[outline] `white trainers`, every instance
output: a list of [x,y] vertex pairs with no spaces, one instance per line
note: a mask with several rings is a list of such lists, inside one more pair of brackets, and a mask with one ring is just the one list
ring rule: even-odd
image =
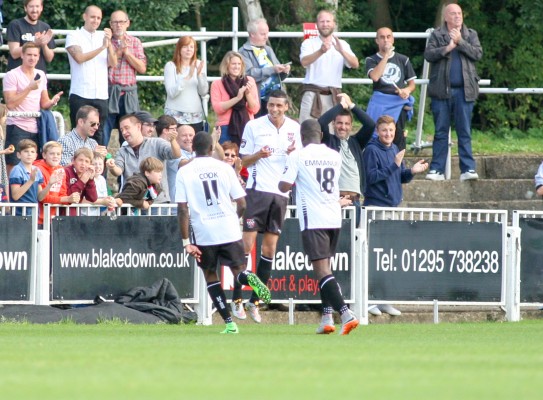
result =
[[357,328],[359,324],[359,322],[352,312],[348,311],[347,315],[343,314],[342,317],[342,325],[341,329],[339,333],[341,335],[347,335],[353,330]]
[[444,174],[436,170],[430,170],[426,176],[425,177],[426,180],[438,181],[442,181],[445,180]]
[[245,305],[245,310],[252,320],[257,323],[261,323],[262,320],[259,311],[258,304],[254,304],[248,301]]
[[232,315],[238,319],[243,320],[247,319],[246,318],[246,313],[241,300],[236,300],[238,301],[232,301],[231,303],[231,307]]
[[460,181],[472,180],[476,180],[480,178],[479,177],[475,170],[470,170],[465,172],[460,175]]
[[392,306],[393,305],[387,304],[382,304],[384,305],[379,305],[379,307],[380,311],[388,314],[392,316],[397,316],[401,315],[401,312],[397,309]]
[[330,314],[326,316],[322,316],[320,324],[317,328],[316,331],[317,334],[329,334],[335,332],[335,328],[333,319]]
[[379,316],[383,314],[382,313],[377,305],[373,305],[368,307],[368,313],[375,316]]

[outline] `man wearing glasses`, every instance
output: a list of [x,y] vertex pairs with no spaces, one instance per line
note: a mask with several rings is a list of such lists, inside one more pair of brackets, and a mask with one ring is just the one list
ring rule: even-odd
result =
[[92,5],[87,7],[83,15],[84,24],[82,28],[69,33],[66,38],[66,47],[70,65],[71,81],[69,101],[70,109],[70,119],[72,127],[77,125],[76,115],[81,106],[91,105],[99,110],[100,127],[95,133],[95,139],[100,144],[105,144],[103,136],[103,127],[108,115],[108,91],[107,87],[108,77],[108,66],[117,66],[117,55],[111,43],[112,33],[110,29],[106,28],[102,31],[98,31],[102,20],[102,10]]
[[75,151],[81,148],[85,147],[104,155],[104,158],[107,154],[107,147],[100,145],[93,138],[100,126],[98,109],[88,105],[81,107],[76,114],[76,125],[69,133],[62,136],[58,141],[62,146],[62,154],[60,164],[64,166],[71,164]]
[[[126,32],[130,25],[130,21],[127,14],[123,11],[119,10],[113,12],[110,19],[110,25],[112,33],[112,45],[116,55],[117,61],[116,65],[109,67],[108,75],[109,91],[109,113],[104,130],[103,142],[106,147],[109,143],[112,129],[119,129],[118,122],[120,117],[127,114],[132,114],[140,110],[137,89],[136,74],[144,74],[146,71],[147,61],[141,41],[137,38],[129,35]],[[120,142],[122,142],[122,135],[119,135]]]

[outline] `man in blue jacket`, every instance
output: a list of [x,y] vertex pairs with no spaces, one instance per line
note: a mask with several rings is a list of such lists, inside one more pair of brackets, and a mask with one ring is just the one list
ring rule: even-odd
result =
[[421,159],[410,169],[405,168],[403,161],[405,150],[399,151],[397,147],[393,142],[395,134],[395,123],[393,118],[389,116],[382,116],[376,121],[378,138],[369,142],[363,154],[363,159],[365,167],[365,177],[366,183],[364,193],[364,206],[396,207],[401,203],[403,195],[402,192],[402,184],[410,182],[415,174],[425,171],[428,167],[428,163]]
[[[406,149],[399,151],[397,146],[393,143],[396,130],[395,122],[393,117],[385,115],[378,118],[376,123],[378,138],[370,141],[367,145],[363,154],[365,177],[364,206],[396,207],[402,202],[402,184],[410,182],[415,174],[425,171],[428,167],[428,163],[421,159],[410,169],[404,168],[403,159]],[[401,312],[388,303],[383,305],[375,305],[368,308],[368,312],[374,315],[379,315],[384,312],[393,316],[400,316]]]

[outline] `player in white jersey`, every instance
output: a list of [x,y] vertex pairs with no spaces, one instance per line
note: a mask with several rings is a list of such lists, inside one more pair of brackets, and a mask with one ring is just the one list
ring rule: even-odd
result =
[[[246,257],[248,257],[254,246],[258,232],[263,233],[261,256],[256,270],[259,278],[266,284],[270,277],[278,239],[283,225],[288,202],[288,195],[279,191],[277,186],[285,165],[288,154],[301,144],[299,129],[299,124],[285,115],[288,109],[288,98],[285,92],[277,90],[271,93],[267,105],[268,111],[267,115],[248,122],[244,130],[240,148],[240,153],[243,165],[248,168],[249,176],[246,188],[247,194],[247,208],[243,220],[243,239]],[[242,319],[246,316],[242,306],[241,287],[235,285],[233,297],[233,315]],[[250,299],[245,308],[255,322],[260,323],[261,319],[258,309],[258,295],[253,291]]]
[[[243,244],[239,227],[239,220],[246,208],[245,193],[238,180],[233,169],[227,164],[212,158],[213,142],[212,136],[205,132],[198,132],[193,140],[193,146],[196,156],[192,161],[179,169],[176,178],[176,201],[178,205],[178,217],[183,245],[186,251],[196,259],[206,278],[208,292],[216,308],[226,324],[226,329],[221,333],[238,333],[238,327],[232,320],[224,291],[221,286],[217,271],[217,265],[229,266],[236,280],[243,285],[250,285],[260,298],[269,303],[271,299],[270,292],[266,285],[254,274],[245,270],[246,265]],[[189,213],[194,239],[192,244],[189,238]],[[235,210],[232,200],[238,205]]]
[[296,201],[303,245],[305,251],[312,264],[319,283],[323,312],[321,323],[317,329],[317,334],[328,334],[335,331],[332,315],[333,309],[340,313],[342,322],[341,335],[345,335],[358,326],[359,322],[349,310],[343,299],[340,288],[332,273],[330,266],[330,258],[334,257],[342,221],[339,187],[339,174],[341,170],[341,158],[340,154],[321,143],[322,135],[320,124],[316,120],[310,119],[302,122],[301,131],[303,149],[293,152],[289,157],[282,178],[278,185],[279,190],[286,193],[296,184]]

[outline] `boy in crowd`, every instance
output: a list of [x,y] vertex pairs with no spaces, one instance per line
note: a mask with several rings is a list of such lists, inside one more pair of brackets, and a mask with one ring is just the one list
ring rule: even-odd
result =
[[[43,176],[44,184],[49,184],[53,178],[53,183],[47,195],[39,203],[39,212],[38,225],[42,226],[44,217],[44,204],[65,204],[78,203],[80,199],[78,192],[67,195],[67,188],[64,169],[60,164],[62,152],[62,145],[58,142],[54,141],[50,141],[44,144],[42,152],[43,159],[38,160],[34,162],[34,166],[38,167]],[[56,216],[56,208],[51,208],[51,217]]]
[[100,152],[94,151],[93,156],[94,156],[92,164],[95,170],[95,175],[94,179],[96,187],[97,199],[93,204],[101,207],[92,207],[87,210],[81,210],[83,215],[95,216],[99,216],[101,212],[106,210],[106,208],[113,209],[118,206],[122,205],[122,201],[111,196],[110,196],[106,180],[103,174],[105,166],[105,156]]
[[[410,169],[405,168],[403,161],[405,149],[400,151],[394,142],[396,127],[395,120],[390,116],[385,115],[378,118],[376,126],[378,138],[370,141],[366,147],[363,156],[365,179],[364,206],[397,207],[401,202],[403,197],[402,184],[410,182],[415,174],[425,171],[428,167],[428,163],[421,159]],[[393,316],[400,316],[401,312],[389,304],[372,306],[368,311],[373,315],[380,315],[382,311]]]
[[405,150],[399,151],[397,146],[393,143],[396,128],[394,119],[389,116],[385,115],[378,118],[376,123],[378,138],[369,142],[363,154],[363,158],[365,169],[365,180],[366,184],[364,192],[364,206],[396,207],[401,203],[403,195],[402,190],[402,184],[410,182],[415,174],[425,171],[428,167],[428,163],[421,159],[410,169],[405,168],[403,161]]
[[[73,161],[71,165],[64,167],[66,178],[68,194],[79,193],[80,197],[79,203],[93,203],[97,201],[97,196],[96,185],[94,179],[96,174],[94,166],[92,164],[94,156],[93,151],[88,148],[83,147],[75,151]],[[71,210],[69,215],[78,215],[77,210]]]
[[[35,204],[44,199],[51,186],[56,183],[57,176],[53,176],[45,188],[43,186],[44,178],[39,168],[33,166],[33,162],[36,160],[38,151],[37,145],[33,140],[27,139],[23,139],[18,143],[17,156],[20,161],[12,170],[9,177],[11,202],[18,203],[26,203]],[[23,208],[16,207],[16,215],[20,216],[23,215]],[[29,209],[25,211],[25,215],[32,215]]]
[[162,190],[160,183],[162,178],[162,172],[164,168],[163,162],[154,157],[146,157],[140,164],[140,172],[135,174],[128,178],[123,187],[121,192],[117,196],[123,203],[127,203],[139,209],[148,210]]

